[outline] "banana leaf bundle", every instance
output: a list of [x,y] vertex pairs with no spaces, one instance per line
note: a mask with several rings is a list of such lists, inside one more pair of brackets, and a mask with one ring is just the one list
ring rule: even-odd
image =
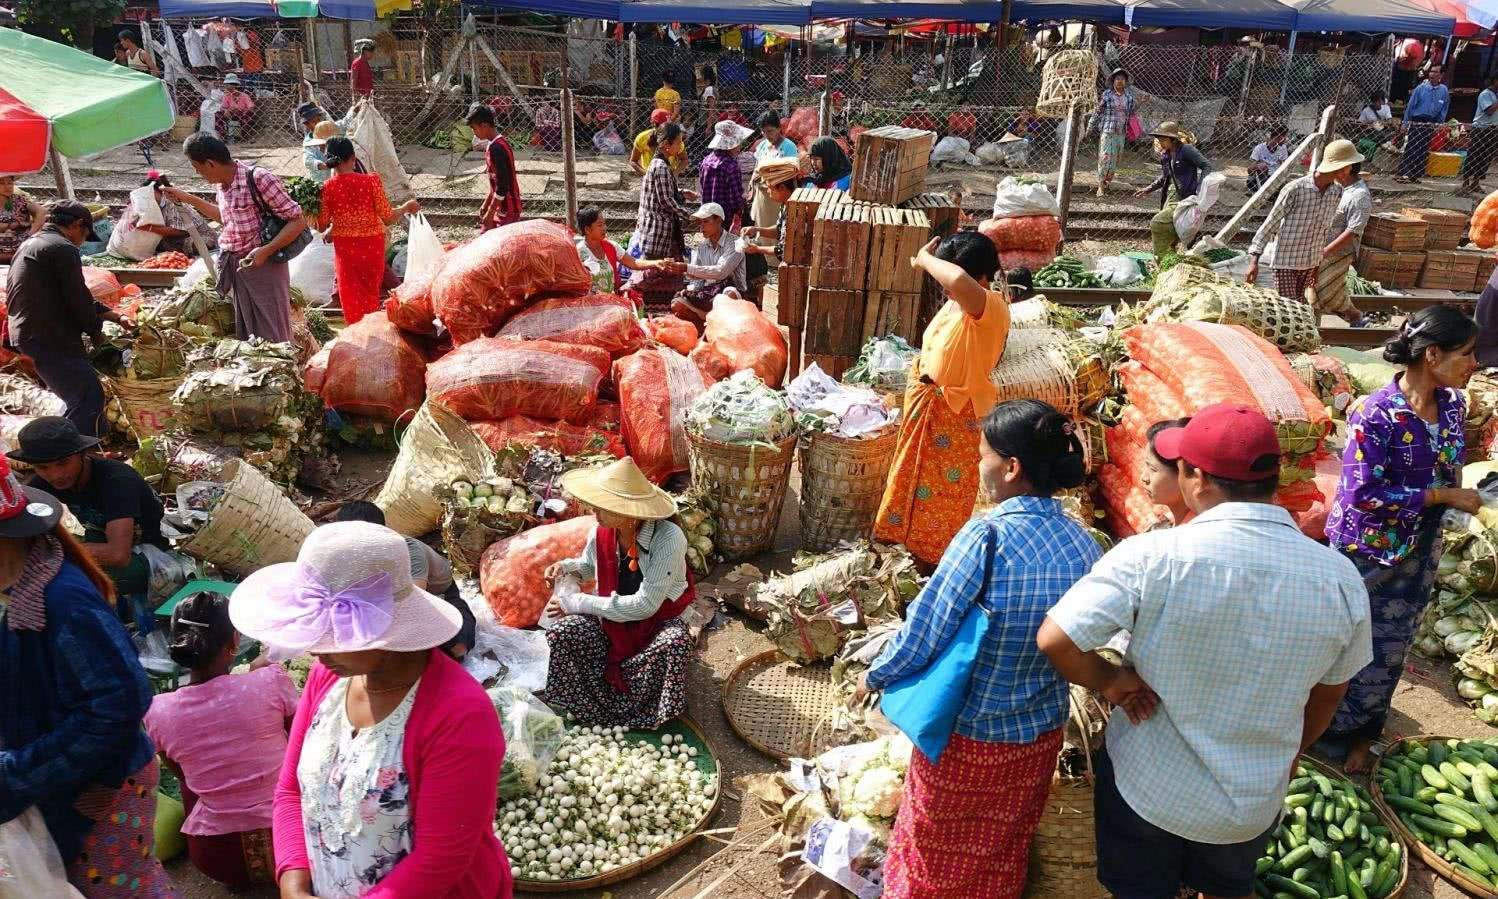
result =
[[140,325],[132,346],[126,375],[137,380],[153,380],[178,377],[185,372],[187,353],[201,344],[178,329],[164,327],[154,322]]
[[178,419],[190,430],[202,433],[218,431],[233,433],[258,432],[284,433],[301,431],[305,418],[305,395],[297,362],[297,350],[293,345],[226,339],[197,349],[186,356],[186,366],[190,373],[174,395],[173,403]]
[[186,290],[174,289],[159,303],[142,307],[138,317],[138,325],[152,325],[178,331],[190,337],[207,340],[226,337],[236,332],[232,304],[208,284],[202,283]]
[[767,636],[784,655],[802,664],[833,657],[851,634],[867,629],[871,623],[901,618],[905,605],[918,593],[922,581],[911,556],[903,548],[862,541],[847,548],[824,554],[799,553],[792,559],[796,569],[792,574],[769,578],[751,591],[750,602],[768,610]]

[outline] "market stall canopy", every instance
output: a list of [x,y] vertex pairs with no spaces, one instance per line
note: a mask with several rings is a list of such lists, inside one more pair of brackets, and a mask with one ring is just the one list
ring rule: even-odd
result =
[[[678,21],[705,24],[737,24],[750,25],[773,24],[790,25],[809,24],[811,20],[810,5],[804,0],[620,0],[616,3],[618,15],[604,17],[624,22],[653,23]],[[573,5],[563,1],[560,5]]]
[[193,17],[198,18],[226,16],[241,18],[279,17],[284,18],[308,18],[319,17],[368,21],[395,11],[410,9],[413,0],[161,0],[160,13],[163,18]]
[[1281,0],[1235,0],[1231,4],[1216,0],[1144,0],[1129,5],[1124,15],[1125,21],[1133,27],[1174,27],[1229,28],[1287,31],[1296,28],[1296,11]]
[[1415,4],[1438,13],[1451,16],[1455,21],[1454,36],[1463,39],[1471,38],[1494,26],[1495,18],[1492,13],[1485,12],[1468,0],[1410,0]]
[[1283,0],[1296,11],[1295,31],[1393,33],[1451,36],[1457,23],[1453,16],[1399,0]]
[[47,162],[49,145],[68,158],[88,156],[129,144],[168,130],[175,122],[165,83],[150,74],[136,72],[83,51],[11,29],[0,29],[0,172],[17,174],[40,171]]

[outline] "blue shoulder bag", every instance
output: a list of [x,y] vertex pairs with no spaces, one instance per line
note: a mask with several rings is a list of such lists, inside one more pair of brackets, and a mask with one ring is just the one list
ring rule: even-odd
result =
[[955,636],[924,669],[888,685],[881,696],[880,708],[886,718],[908,737],[933,764],[938,761],[950,738],[961,710],[966,703],[974,668],[991,625],[991,613],[983,603],[991,573],[992,560],[995,550],[992,527],[988,526],[986,537],[984,575],[979,587],[979,593],[967,611]]

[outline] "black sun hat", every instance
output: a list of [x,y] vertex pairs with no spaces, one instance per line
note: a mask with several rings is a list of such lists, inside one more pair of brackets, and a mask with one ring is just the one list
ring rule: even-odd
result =
[[6,454],[10,460],[30,465],[56,461],[92,448],[99,445],[99,439],[83,436],[72,422],[65,418],[53,416],[36,418],[24,426],[17,435],[18,448]]
[[0,458],[0,537],[22,539],[39,536],[52,530],[62,518],[64,506],[57,498],[41,490],[22,486],[5,459]]

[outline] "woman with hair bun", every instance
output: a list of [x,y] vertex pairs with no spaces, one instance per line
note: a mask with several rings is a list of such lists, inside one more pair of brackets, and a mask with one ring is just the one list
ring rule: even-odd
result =
[[347,137],[333,137],[326,142],[325,156],[335,175],[323,186],[318,230],[328,229],[334,248],[336,281],[339,299],[346,323],[352,325],[365,315],[379,310],[385,269],[386,229],[402,216],[417,213],[421,208],[414,198],[392,209],[379,175],[359,172],[355,145]]
[[204,591],[187,597],[176,607],[171,616],[169,654],[176,663],[191,672],[187,687],[155,697],[143,723],[165,763],[179,775],[187,817],[182,829],[194,867],[235,892],[257,884],[275,883],[271,831],[274,792],[298,698],[296,687],[279,664],[253,668],[246,674],[230,674],[240,639],[228,616],[228,596]]
[[1102,556],[1099,547],[1081,525],[1066,515],[1054,493],[1084,483],[1084,451],[1071,420],[1042,401],[1024,398],[997,404],[983,421],[978,470],[983,488],[996,505],[987,515],[967,523],[948,547],[935,574],[909,608],[905,623],[867,672],[862,690],[881,690],[897,681],[923,678],[932,662],[957,635],[971,607],[977,602],[991,617],[953,733],[936,763],[916,749],[911,758],[885,870],[884,895],[893,899],[952,897],[1018,897],[1024,889],[1029,847],[1053,775],[1069,705],[1068,685],[1037,647],[1036,635],[1050,607]]
[[1352,680],[1320,748],[1333,757],[1345,757],[1345,771],[1356,774],[1368,771],[1370,747],[1381,736],[1413,633],[1431,597],[1441,553],[1440,520],[1447,506],[1475,513],[1482,503],[1477,491],[1461,488],[1461,465],[1464,449],[1464,403],[1461,391],[1478,365],[1473,354],[1478,332],[1477,322],[1450,306],[1432,306],[1414,313],[1385,345],[1384,360],[1405,367],[1390,384],[1369,396],[1349,416],[1349,440],[1344,452],[1341,479],[1329,513],[1326,532],[1329,544],[1351,558],[1362,575],[1369,594],[1375,659]]

